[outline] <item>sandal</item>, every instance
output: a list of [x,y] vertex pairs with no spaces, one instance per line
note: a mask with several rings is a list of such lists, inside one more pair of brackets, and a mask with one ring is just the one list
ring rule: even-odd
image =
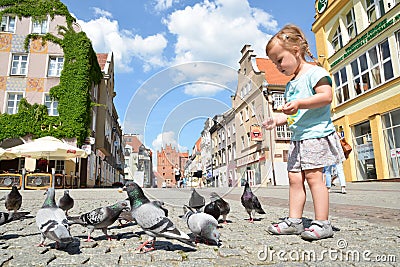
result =
[[298,223],[293,222],[287,217],[281,221],[281,222],[270,225],[267,229],[268,232],[272,234],[279,235],[297,235],[301,234],[304,230],[304,227],[302,221]]
[[328,221],[319,221],[315,220],[311,222],[311,226],[309,228],[305,228],[304,232],[301,233],[301,237],[306,240],[317,240],[332,237],[333,235],[333,230],[330,222]]

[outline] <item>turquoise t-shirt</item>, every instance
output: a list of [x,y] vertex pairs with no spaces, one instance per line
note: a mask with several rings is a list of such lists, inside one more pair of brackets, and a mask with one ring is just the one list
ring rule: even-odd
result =
[[[308,139],[325,137],[335,131],[331,118],[330,104],[319,108],[311,109],[299,109],[297,113],[293,115],[288,115],[287,121],[289,128],[292,132],[292,140],[296,141]],[[289,81],[286,87],[284,95],[286,103],[294,100],[307,98],[315,94],[314,87],[322,78],[327,77],[332,86],[332,81],[328,72],[323,68],[318,66],[314,66],[305,73],[296,79]]]

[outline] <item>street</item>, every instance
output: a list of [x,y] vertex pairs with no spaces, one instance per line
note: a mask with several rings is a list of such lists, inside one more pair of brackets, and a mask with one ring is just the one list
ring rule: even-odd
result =
[[[347,194],[339,194],[339,188],[333,187],[331,194],[330,218],[336,232],[333,238],[310,242],[302,240],[299,236],[276,236],[266,233],[267,226],[288,214],[288,186],[253,188],[253,192],[258,196],[266,213],[265,215],[257,215],[254,223],[248,223],[248,216],[240,202],[243,188],[204,188],[196,190],[209,201],[209,193],[215,191],[231,204],[231,211],[227,218],[229,224],[220,224],[221,247],[199,244],[194,248],[178,241],[158,238],[155,245],[156,250],[141,254],[134,250],[148,237],[134,222],[120,228],[116,222],[109,229],[108,233],[114,237],[112,241],[107,240],[101,230],[95,230],[92,235],[94,242],[84,242],[87,236],[85,228],[79,225],[71,225],[71,234],[77,239],[65,249],[54,249],[55,243],[47,239],[48,247],[37,247],[40,237],[35,221],[35,215],[45,199],[44,191],[22,190],[23,202],[20,212],[31,211],[27,218],[0,226],[1,236],[0,266],[225,266],[334,266],[397,266],[400,260],[399,249],[400,238],[399,233],[400,224],[399,213],[400,183],[370,182],[366,183],[348,183]],[[75,200],[75,206],[69,211],[69,215],[75,216],[101,206],[112,204],[127,197],[126,192],[119,193],[117,189],[71,189],[70,194]],[[171,218],[178,228],[189,234],[189,229],[179,216],[183,214],[182,206],[188,203],[190,196],[190,188],[164,188],[160,189],[143,189],[148,198],[163,200]],[[311,197],[308,190],[307,201],[304,214],[304,223],[309,222],[313,217]],[[63,195],[63,189],[56,189],[56,201]],[[0,198],[9,192],[2,190]]]

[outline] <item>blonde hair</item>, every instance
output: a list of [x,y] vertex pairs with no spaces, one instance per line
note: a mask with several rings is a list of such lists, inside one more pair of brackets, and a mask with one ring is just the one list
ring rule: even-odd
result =
[[295,53],[294,48],[295,46],[299,47],[300,54],[303,60],[306,61],[305,55],[310,57],[317,65],[322,66],[312,54],[307,41],[305,35],[301,29],[298,26],[291,24],[286,25],[277,33],[270,39],[266,46],[266,53],[267,55],[274,45],[278,42],[285,49],[289,51],[294,54]]

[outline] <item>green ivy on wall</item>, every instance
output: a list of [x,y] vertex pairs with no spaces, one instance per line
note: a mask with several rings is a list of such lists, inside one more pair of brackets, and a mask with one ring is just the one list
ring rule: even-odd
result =
[[28,52],[30,41],[37,39],[41,39],[43,43],[50,42],[57,44],[63,49],[64,57],[64,63],[60,78],[60,84],[50,89],[50,95],[58,100],[58,108],[59,116],[48,116],[46,106],[39,104],[30,104],[24,99],[20,100],[18,114],[0,114],[0,141],[9,138],[22,137],[31,134],[36,138],[50,135],[59,138],[71,138],[76,137],[80,146],[88,135],[91,119],[91,88],[93,84],[98,84],[102,78],[102,73],[90,40],[84,32],[75,32],[72,26],[75,21],[64,4],[57,0],[0,0],[0,6],[5,8],[0,13],[0,17],[5,14],[11,14],[16,15],[20,18],[25,17],[32,17],[39,20],[45,19],[48,14],[52,20],[55,15],[65,16],[67,26],[58,26],[58,34],[62,36],[61,38],[49,33],[44,35],[30,34],[25,37],[25,48]]

